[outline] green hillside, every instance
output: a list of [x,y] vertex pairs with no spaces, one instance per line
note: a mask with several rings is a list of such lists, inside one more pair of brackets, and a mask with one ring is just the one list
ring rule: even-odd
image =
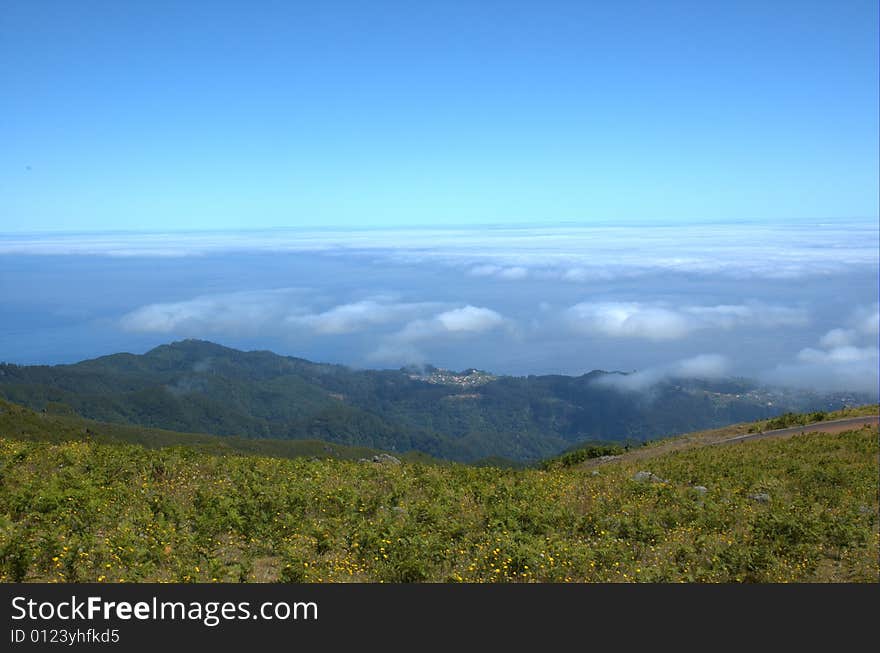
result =
[[578,465],[524,470],[415,463],[401,465],[211,454],[193,447],[150,448],[90,441],[49,442],[18,439],[7,407],[6,433],[0,439],[0,581],[246,581],[517,582],[521,581],[678,582],[878,581],[878,440],[876,428],[716,447],[695,447],[664,453],[647,461],[620,459],[593,469]]
[[314,440],[400,452],[415,450],[437,457],[465,461],[500,457],[515,461],[537,461],[589,440],[637,443],[654,437],[772,417],[787,411],[826,410],[853,403],[852,397],[772,393],[742,380],[713,381],[669,380],[642,394],[620,392],[599,383],[609,374],[597,371],[578,377],[559,376],[499,377],[473,370],[457,373],[439,370],[356,370],[263,352],[242,352],[204,341],[188,340],[158,347],[143,355],[117,354],[70,365],[46,366],[0,365],[0,397],[51,414],[75,413],[96,420],[186,432],[273,439]]
[[[217,455],[246,454],[286,458],[309,457],[355,460],[383,453],[379,450],[363,447],[347,446],[315,440],[283,440],[242,438],[233,436],[217,436],[199,433],[182,433],[160,429],[95,421],[70,414],[58,415],[40,412],[0,399],[0,435],[26,441],[57,443],[75,441],[99,443],[135,444],[149,448],[158,448],[182,445],[204,453]],[[396,456],[409,461],[431,461],[430,457],[416,450]]]

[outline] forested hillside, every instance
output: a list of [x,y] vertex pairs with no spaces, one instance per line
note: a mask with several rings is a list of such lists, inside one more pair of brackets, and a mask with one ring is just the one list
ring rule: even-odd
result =
[[555,375],[519,377],[497,376],[473,370],[457,373],[428,368],[423,370],[355,370],[339,365],[321,364],[264,351],[244,352],[203,341],[188,340],[158,347],[142,355],[116,354],[71,365],[43,366],[0,365],[0,397],[52,414],[74,413],[92,419],[180,431],[242,436],[247,438],[312,439],[400,452],[414,450],[449,459],[468,461],[494,456],[523,461],[554,455],[582,441],[637,442],[665,435],[774,416],[784,412],[839,408],[846,402],[846,397],[769,393],[744,380],[704,381],[673,378],[659,383],[648,392],[624,392],[597,382],[610,374],[599,370],[577,377]]

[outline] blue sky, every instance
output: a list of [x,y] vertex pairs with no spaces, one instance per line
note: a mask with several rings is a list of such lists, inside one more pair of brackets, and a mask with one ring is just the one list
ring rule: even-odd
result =
[[878,210],[878,15],[876,2],[477,2],[59,2],[6,0],[0,9],[0,232],[207,229],[321,226],[356,227],[499,224],[606,223],[876,218]]
[[4,1],[0,15],[0,361],[58,364],[121,351],[138,352],[187,336],[366,368],[426,362],[453,369],[475,367],[512,374],[639,370],[626,382],[640,389],[670,375],[738,375],[798,388],[878,393],[878,246],[878,14],[876,2],[748,2],[266,2]]

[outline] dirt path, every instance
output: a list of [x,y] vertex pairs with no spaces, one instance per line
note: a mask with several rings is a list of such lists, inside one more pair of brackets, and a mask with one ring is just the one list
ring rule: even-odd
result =
[[711,444],[726,444],[752,440],[783,437],[807,433],[838,433],[868,425],[878,426],[879,415],[849,418],[824,422],[819,422],[803,426],[742,435],[721,440]]
[[878,415],[872,415],[825,421],[802,426],[756,433],[747,433],[750,424],[739,424],[719,429],[693,433],[664,440],[655,444],[633,450],[619,456],[588,460],[581,464],[583,468],[592,468],[611,462],[631,462],[649,459],[672,452],[695,447],[737,443],[750,440],[791,437],[802,433],[837,433],[866,426],[878,426]]

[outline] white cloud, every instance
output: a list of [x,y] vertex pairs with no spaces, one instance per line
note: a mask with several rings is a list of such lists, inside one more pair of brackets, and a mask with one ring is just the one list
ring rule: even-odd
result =
[[529,272],[527,268],[520,266],[516,266],[503,269],[498,274],[499,277],[506,280],[518,280],[526,278],[528,276]]
[[154,257],[212,255],[233,252],[293,252],[365,254],[372,259],[415,264],[434,262],[466,270],[473,274],[517,281],[539,272],[575,282],[667,273],[713,275],[743,279],[763,278],[788,279],[834,274],[856,268],[877,270],[880,236],[875,220],[808,224],[804,223],[751,224],[745,223],[670,225],[591,226],[360,230],[279,230],[158,234],[96,234],[0,235],[0,254],[137,256]]
[[748,325],[764,327],[793,326],[805,326],[808,322],[808,315],[802,310],[782,306],[755,303],[751,304],[684,307],[683,312],[693,316],[702,321],[704,328],[718,327],[723,328],[731,328]]
[[502,268],[496,265],[479,265],[472,268],[469,272],[472,276],[484,277],[487,276],[492,276],[498,273]]
[[805,348],[799,351],[793,362],[781,364],[761,376],[766,382],[793,387],[825,391],[855,391],[868,393],[876,397],[880,391],[880,351],[876,345],[877,329],[877,305],[870,307],[858,307],[848,322],[855,328],[834,328],[819,339],[820,348]]
[[661,381],[672,378],[693,379],[713,379],[722,378],[728,374],[730,369],[730,362],[726,357],[716,354],[702,354],[694,357],[684,359],[665,365],[649,368],[628,374],[612,374],[599,377],[594,381],[595,384],[623,391],[634,392],[642,392],[649,389]]
[[635,302],[583,302],[566,309],[565,320],[572,329],[582,333],[621,338],[639,338],[653,340],[667,340],[680,339],[699,329],[729,329],[741,326],[800,326],[808,322],[804,311],[783,307],[757,304],[669,307],[664,305]]
[[445,305],[435,302],[401,302],[386,296],[378,296],[356,302],[341,304],[322,311],[312,310],[306,300],[306,292],[293,289],[259,290],[200,296],[192,299],[176,302],[150,304],[125,314],[120,321],[122,328],[129,331],[201,336],[208,334],[249,334],[270,331],[274,333],[288,332],[292,329],[322,335],[338,335],[356,333],[384,325],[404,322],[435,311]]
[[861,307],[854,312],[853,321],[856,328],[863,334],[877,336],[880,332],[880,305],[874,303],[873,307]]
[[436,316],[436,320],[449,332],[481,332],[498,327],[504,323],[504,318],[498,313],[490,309],[468,305],[464,307],[443,312]]
[[481,277],[494,277],[509,281],[525,279],[529,274],[529,269],[522,266],[514,266],[506,267],[489,264],[485,264],[475,266],[469,270],[469,275]]
[[807,363],[826,364],[855,363],[866,360],[873,360],[877,359],[878,351],[877,347],[836,346],[825,350],[819,350],[811,348],[806,348],[800,351],[797,356],[797,360]]
[[570,324],[575,330],[614,337],[645,338],[655,340],[660,340],[681,338],[691,331],[692,327],[680,313],[660,307],[651,306],[634,302],[600,302],[596,303],[584,302],[575,305],[568,309],[567,316]]
[[849,345],[853,343],[857,336],[856,332],[851,329],[836,328],[827,332],[820,340],[820,344],[824,347],[841,347]]
[[297,306],[302,292],[295,289],[278,289],[237,292],[213,295],[206,295],[183,301],[151,304],[139,308],[124,315],[119,324],[127,331],[199,336],[220,333],[231,334],[252,333],[270,324],[275,324],[291,313],[302,309]]
[[[575,267],[561,270],[561,278],[566,281],[578,282],[597,281],[607,281],[615,278],[615,272],[610,269]],[[618,276],[625,276],[618,271]],[[632,276],[632,272],[630,274],[626,276]]]
[[362,331],[374,326],[397,322],[412,318],[439,305],[435,303],[410,303],[390,301],[386,299],[369,299],[361,301],[339,305],[323,312],[289,316],[286,321],[291,325],[304,326],[320,334],[346,334]]
[[403,328],[387,337],[383,343],[368,357],[375,361],[402,363],[420,363],[425,361],[425,354],[415,346],[431,341],[454,337],[461,338],[480,335],[504,327],[513,333],[513,325],[508,319],[492,309],[468,305],[463,307],[437,313],[433,317],[413,320],[407,323]]
[[490,309],[468,305],[464,307],[441,312],[428,319],[418,319],[409,322],[399,331],[391,336],[394,340],[401,342],[415,342],[452,334],[478,334],[507,324],[507,320],[498,313]]
[[[307,292],[294,289],[275,290],[260,290],[201,296],[185,301],[150,304],[132,311],[121,318],[120,325],[127,331],[162,333],[176,336],[201,337],[212,334],[233,335],[265,335],[270,332],[280,337],[295,331],[325,336],[347,335],[364,332],[380,345],[367,357],[373,361],[389,363],[422,363],[426,356],[417,348],[437,339],[478,336],[502,328],[514,333],[513,323],[499,313],[489,308],[470,305],[454,308],[439,302],[402,302],[388,296],[377,296],[359,301],[337,305],[321,311],[312,310],[307,301]],[[389,333],[381,327],[398,325],[397,330]]]
[[878,382],[878,367],[880,360],[877,347],[846,348],[837,348],[823,352],[807,349],[801,351],[794,363],[784,363],[761,375],[762,380],[772,384],[818,391],[851,391],[868,393],[876,398],[880,389]]

